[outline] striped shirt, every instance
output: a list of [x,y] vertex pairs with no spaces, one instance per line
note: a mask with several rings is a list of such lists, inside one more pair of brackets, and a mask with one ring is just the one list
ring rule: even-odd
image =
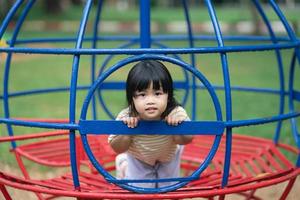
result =
[[[171,161],[178,147],[178,146],[174,141],[172,135],[132,135],[132,140],[129,148],[127,152],[134,156],[136,158],[150,165],[154,166],[156,162],[167,162]],[[171,112],[169,115],[184,116],[186,121],[190,120],[185,110],[180,105],[173,110]],[[116,120],[121,120],[124,118],[129,116],[129,110],[130,109],[126,108],[119,113]],[[109,135],[108,141],[109,143],[118,135]]]

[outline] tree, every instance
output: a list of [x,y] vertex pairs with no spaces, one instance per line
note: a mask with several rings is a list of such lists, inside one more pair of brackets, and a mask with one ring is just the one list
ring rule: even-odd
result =
[[56,14],[61,13],[64,9],[65,8],[67,7],[69,3],[65,0],[44,0],[45,4],[44,4],[46,12],[52,14]]
[[82,4],[82,0],[71,0],[71,3],[74,5],[81,5]]

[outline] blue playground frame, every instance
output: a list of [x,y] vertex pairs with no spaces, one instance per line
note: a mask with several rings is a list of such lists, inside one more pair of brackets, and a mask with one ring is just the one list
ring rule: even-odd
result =
[[[13,137],[14,133],[12,126],[18,126],[69,130],[71,165],[73,177],[74,187],[80,189],[80,183],[78,177],[75,140],[76,132],[80,132],[84,147],[95,168],[109,181],[131,191],[142,193],[158,193],[171,191],[180,188],[192,180],[197,179],[206,168],[216,152],[222,135],[226,136],[226,152],[222,187],[227,187],[231,155],[232,128],[277,122],[277,125],[273,139],[275,144],[279,143],[282,120],[290,120],[294,139],[300,151],[300,136],[296,118],[300,116],[300,112],[295,109],[294,102],[300,102],[300,91],[294,90],[295,69],[300,62],[300,41],[295,34],[275,1],[269,0],[269,4],[277,15],[286,30],[288,37],[277,37],[274,32],[261,4],[256,0],[252,1],[267,28],[269,36],[223,36],[214,7],[210,0],[204,0],[214,29],[214,36],[202,36],[194,35],[189,14],[187,0],[182,0],[187,26],[187,35],[181,36],[166,36],[162,35],[152,36],[150,23],[151,19],[150,0],[140,0],[140,36],[98,36],[98,30],[103,1],[99,1],[97,8],[96,19],[93,26],[93,37],[85,37],[86,28],[93,1],[87,0],[83,12],[81,21],[76,38],[52,38],[18,39],[18,35],[27,15],[36,1],[32,0],[27,1],[17,0],[0,26],[0,38],[2,38],[9,24],[14,16],[25,3],[25,6],[17,22],[11,38],[8,42],[9,47],[0,47],[0,53],[4,51],[8,55],[5,64],[5,71],[3,83],[3,93],[0,97],[4,106],[4,117],[0,118],[0,123],[6,125],[8,134]],[[185,103],[189,94],[192,98],[192,119],[197,119],[196,107],[197,103],[196,90],[205,88],[209,93],[215,107],[216,121],[196,121],[184,123],[179,129],[166,128],[162,122],[155,122],[150,126],[155,127],[152,131],[146,132],[148,123],[143,124],[134,131],[128,131],[120,122],[97,120],[97,103],[93,93],[98,93],[100,104],[111,118],[113,117],[103,100],[101,96],[100,90],[124,90],[125,84],[121,82],[102,83],[109,75],[129,63],[147,59],[155,59],[172,63],[181,67],[185,76],[186,82],[175,82],[175,88],[187,89],[183,102]],[[94,156],[90,148],[87,138],[87,134],[96,134],[107,133],[107,129],[116,134],[134,134],[142,132],[146,134],[154,134],[159,130],[160,134],[210,134],[215,135],[215,141],[209,154],[205,160],[190,177],[161,180],[117,180],[103,169]],[[17,53],[42,54],[73,55],[71,82],[69,87],[53,88],[15,92],[9,92],[9,76],[11,64],[11,56]],[[271,51],[275,52],[278,66],[279,80],[279,89],[241,87],[231,86],[227,58],[227,54],[234,52]],[[11,98],[60,91],[70,91],[69,108],[69,123],[62,123],[30,122],[10,118],[9,102]],[[261,118],[245,120],[232,120],[232,105],[231,94],[232,90],[266,93],[271,93],[279,96],[280,101],[277,115],[267,118]],[[221,60],[224,85],[220,86],[211,85],[204,75],[196,69],[196,54],[218,54]],[[92,77],[90,85],[77,85],[78,73],[81,55],[91,55],[92,59],[91,70]],[[290,71],[287,92],[284,85],[283,67],[280,49],[294,49],[294,54],[290,66]],[[16,47],[19,44],[44,43],[42,42],[76,42],[75,48],[40,48]],[[132,186],[127,183],[136,182],[160,182],[163,181],[177,181],[174,185],[161,188],[141,188]],[[87,90],[88,94],[82,108],[80,120],[75,118],[76,96],[78,90]],[[116,49],[105,49],[97,48],[97,41],[115,40],[128,42]],[[179,40],[189,40],[189,48],[169,48],[159,43],[166,40],[174,41]],[[224,45],[224,40],[235,41],[268,41],[272,44],[229,46]],[[129,55],[129,58],[122,60],[105,71],[106,63],[115,55]],[[214,47],[196,47],[194,43],[199,39],[216,41],[218,46]],[[215,92],[217,90],[224,90],[225,96],[225,114],[222,113],[220,104]],[[96,72],[96,55],[107,55],[98,74]],[[186,63],[179,58],[180,54],[190,54],[190,63]],[[86,120],[86,112],[91,105],[93,120]],[[93,48],[82,48],[83,41],[91,41]],[[289,112],[284,113],[285,97],[288,97]],[[295,166],[300,167],[300,157],[299,153]],[[134,44],[140,44],[140,48],[129,48]],[[190,81],[186,71],[193,74]],[[12,140],[12,148],[16,148],[16,143]],[[160,48],[151,48],[155,45]]]

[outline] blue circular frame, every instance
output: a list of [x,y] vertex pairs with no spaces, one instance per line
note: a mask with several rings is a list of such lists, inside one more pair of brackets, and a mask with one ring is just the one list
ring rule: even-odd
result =
[[[214,89],[212,86],[202,73],[196,69],[192,66],[180,60],[161,55],[142,55],[138,56],[135,56],[122,60],[115,65],[110,68],[106,71],[100,76],[98,78],[91,87],[85,99],[84,103],[82,107],[80,120],[85,120],[86,118],[88,108],[93,95],[102,82],[114,72],[128,64],[142,60],[147,60],[152,59],[164,61],[177,65],[190,72],[199,79],[209,92],[215,108],[217,121],[222,121],[222,113],[220,104]],[[102,174],[107,181],[114,183],[125,189],[136,192],[141,193],[159,193],[172,191],[184,186],[190,181],[195,179],[199,177],[200,175],[206,168],[214,156],[217,150],[221,140],[221,135],[216,135],[214,142],[211,149],[203,163],[201,163],[198,169],[188,178],[177,178],[169,179],[169,181],[178,182],[172,185],[159,188],[144,188],[130,185],[124,180],[119,180],[107,172],[99,163],[95,157],[89,145],[87,135],[81,133],[81,137],[83,144],[85,150],[91,162],[97,170],[98,172]],[[153,180],[153,182],[161,182],[162,178],[157,180]]]

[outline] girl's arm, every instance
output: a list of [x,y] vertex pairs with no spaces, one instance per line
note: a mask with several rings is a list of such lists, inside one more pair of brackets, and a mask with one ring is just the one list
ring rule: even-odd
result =
[[119,154],[120,153],[122,153],[128,150],[130,146],[131,142],[131,136],[129,135],[116,135],[109,141],[110,145],[115,152]]
[[[170,112],[170,113],[165,119],[169,125],[177,126],[179,124],[183,121],[190,121],[190,120],[185,110],[180,105]],[[174,135],[173,138],[175,143],[177,144],[184,145],[190,143],[193,139],[193,135]]]
[[[113,150],[117,153],[122,153],[128,150],[130,146],[131,142],[132,139],[130,135],[111,135],[108,137],[108,141]],[[130,118],[129,117],[129,108],[125,108],[127,109],[122,110],[118,115],[116,119],[117,120],[123,121],[126,125],[126,119]],[[132,125],[131,124],[129,121],[129,123],[128,127]]]
[[181,145],[185,145],[190,143],[190,141],[191,143],[193,139],[193,135],[174,135],[173,138],[175,143]]

